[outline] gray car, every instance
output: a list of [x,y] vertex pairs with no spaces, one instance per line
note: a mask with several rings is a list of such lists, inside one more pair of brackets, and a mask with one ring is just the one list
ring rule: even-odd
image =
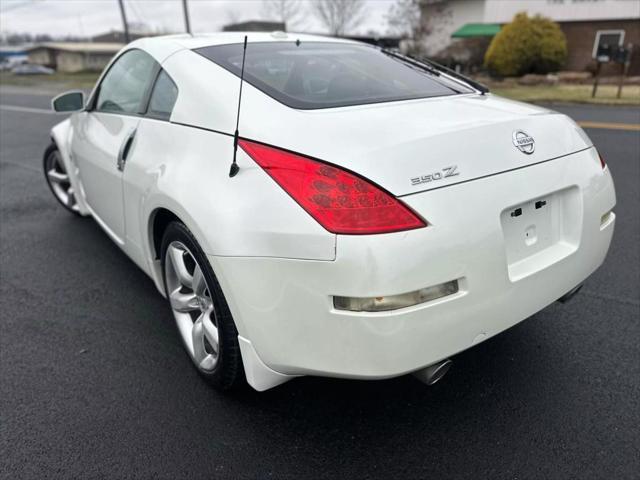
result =
[[41,65],[28,64],[24,64],[16,67],[11,70],[14,75],[52,75],[56,71],[52,69]]

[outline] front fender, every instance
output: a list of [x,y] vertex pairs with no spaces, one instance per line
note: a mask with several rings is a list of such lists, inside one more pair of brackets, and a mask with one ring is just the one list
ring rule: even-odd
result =
[[78,174],[79,170],[73,159],[71,152],[71,144],[73,136],[73,128],[71,118],[67,118],[53,127],[50,133],[51,139],[58,149],[66,170],[68,173],[72,187],[75,193],[77,203],[80,215],[89,216],[90,212],[85,201],[84,194]]

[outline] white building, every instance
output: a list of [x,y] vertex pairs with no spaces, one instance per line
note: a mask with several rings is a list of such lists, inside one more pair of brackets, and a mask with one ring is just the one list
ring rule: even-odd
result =
[[510,22],[517,13],[526,12],[531,16],[539,14],[549,18],[559,23],[567,38],[569,57],[566,68],[570,70],[584,70],[592,61],[593,46],[599,31],[618,31],[620,41],[625,44],[632,43],[636,46],[633,60],[634,70],[640,69],[640,0],[423,0],[422,15],[430,30],[426,43],[426,50],[430,56],[436,56],[459,38],[468,38],[474,36],[474,31],[486,36],[492,36],[500,25]]

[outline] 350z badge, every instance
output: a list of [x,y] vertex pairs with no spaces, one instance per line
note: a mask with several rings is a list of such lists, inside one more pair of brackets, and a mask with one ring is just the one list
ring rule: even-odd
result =
[[411,184],[412,186],[428,183],[435,181],[441,180],[445,178],[459,175],[457,164],[453,166],[445,167],[440,171],[425,175],[417,177],[411,178]]

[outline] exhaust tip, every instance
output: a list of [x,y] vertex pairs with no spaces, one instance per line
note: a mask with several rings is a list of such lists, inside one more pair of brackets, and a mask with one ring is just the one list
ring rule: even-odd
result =
[[415,377],[423,383],[429,386],[433,385],[443,378],[449,370],[453,362],[449,359],[445,360],[430,366],[412,373]]
[[571,300],[571,299],[577,295],[582,288],[584,284],[581,284],[571,290],[563,296],[557,300],[559,302],[564,304]]

